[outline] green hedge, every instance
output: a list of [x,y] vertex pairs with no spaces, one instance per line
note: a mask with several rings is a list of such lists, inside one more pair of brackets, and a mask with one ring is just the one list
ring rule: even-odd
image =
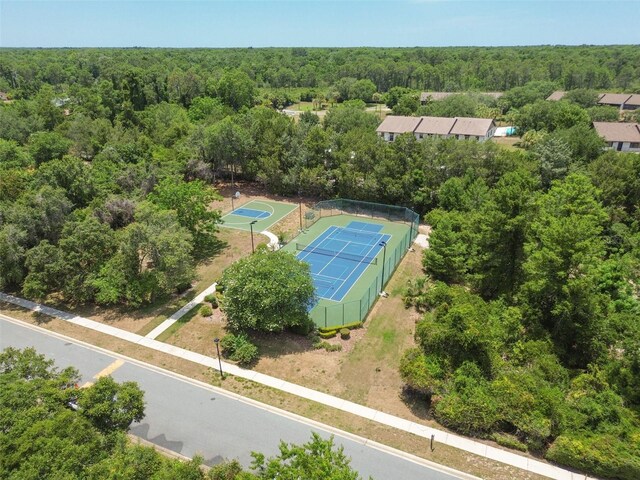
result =
[[350,330],[356,329],[362,327],[363,323],[358,321],[359,322],[354,322],[342,325],[343,326],[322,327],[318,328],[319,332],[338,332],[341,328],[346,328]]
[[330,330],[328,331],[319,331],[318,334],[321,338],[325,339],[332,338],[336,336],[338,331],[336,330]]

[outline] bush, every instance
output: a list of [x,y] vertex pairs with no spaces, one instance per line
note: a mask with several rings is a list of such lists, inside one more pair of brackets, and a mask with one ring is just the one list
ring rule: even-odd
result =
[[525,452],[527,451],[527,446],[518,440],[515,436],[507,434],[501,433],[493,433],[492,438],[495,442],[504,447],[513,449]]
[[343,328],[339,331],[342,339],[345,340],[350,338],[350,330],[347,328]]
[[361,328],[363,324],[361,321],[356,321],[358,322],[353,322],[345,324],[341,326],[323,327],[318,328],[319,332],[336,332],[340,329],[342,328],[346,328],[351,330]]
[[341,351],[342,349],[342,345],[338,344],[330,344],[329,342],[323,341],[318,341],[313,344],[313,348],[318,349],[324,349],[328,352]]
[[225,288],[224,284],[220,283],[219,282],[216,286],[216,292],[221,293],[223,293],[225,289]]
[[221,340],[220,344],[223,355],[231,360],[243,365],[246,365],[251,363],[257,359],[259,354],[258,349],[255,345],[251,343],[245,334],[239,334],[235,335],[230,333],[224,336]]
[[204,299],[205,301],[210,303],[217,302],[217,298],[215,294],[213,293],[211,293],[204,297]]
[[331,330],[327,331],[319,331],[318,334],[321,338],[326,339],[335,337],[337,334],[337,330]]
[[208,305],[202,305],[202,306],[199,310],[200,315],[204,317],[207,317],[212,315],[213,313],[213,309]]
[[633,436],[631,436],[630,441],[622,441],[614,435],[593,435],[576,433],[558,436],[545,455],[546,459],[603,477],[614,478],[625,480],[634,480],[640,478],[640,458],[637,453]]

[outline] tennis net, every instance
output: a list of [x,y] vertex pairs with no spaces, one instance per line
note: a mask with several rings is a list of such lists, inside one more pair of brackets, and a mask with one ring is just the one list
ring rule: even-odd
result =
[[377,258],[374,256],[370,256],[347,253],[341,251],[315,247],[314,246],[296,243],[296,250],[299,251],[310,254],[310,253],[330,256],[333,257],[340,258],[357,262],[375,265],[377,264]]

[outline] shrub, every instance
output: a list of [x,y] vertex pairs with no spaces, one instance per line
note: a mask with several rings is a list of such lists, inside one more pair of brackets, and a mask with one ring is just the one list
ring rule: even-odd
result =
[[206,317],[211,316],[213,312],[211,306],[207,305],[202,305],[202,306],[199,310],[200,315]]
[[220,283],[219,282],[216,286],[216,292],[221,293],[223,293],[225,289],[225,288],[224,284]]
[[622,441],[614,435],[592,435],[576,432],[559,436],[550,447],[545,456],[546,459],[603,477],[631,480],[640,478],[640,458],[637,454],[637,449],[634,445],[634,439],[632,435],[630,441]]
[[329,342],[323,341],[318,341],[313,344],[313,348],[318,349],[324,349],[328,352],[341,351],[342,349],[342,345],[338,344],[330,344]]
[[340,329],[343,328],[347,328],[351,330],[359,328],[363,325],[361,321],[356,321],[358,322],[353,322],[345,324],[341,326],[323,327],[318,328],[319,332],[336,332]]
[[213,293],[211,293],[204,297],[204,299],[206,302],[213,303],[214,301],[217,302],[217,298],[215,294]]
[[258,348],[253,344],[249,342],[246,342],[237,347],[236,351],[230,356],[231,360],[235,361],[242,365],[246,365],[250,364],[258,358]]
[[250,342],[246,335],[241,333],[236,335],[231,333],[224,336],[221,340],[220,344],[223,355],[231,360],[243,365],[250,364],[258,358],[258,348]]
[[514,449],[524,452],[528,451],[526,445],[519,441],[515,436],[507,434],[501,433],[493,433],[492,438],[495,442],[504,447]]
[[328,331],[319,331],[318,334],[321,338],[326,339],[335,337],[337,334],[337,330],[332,330]]
[[350,338],[350,330],[347,328],[343,328],[339,331],[342,339],[345,340]]

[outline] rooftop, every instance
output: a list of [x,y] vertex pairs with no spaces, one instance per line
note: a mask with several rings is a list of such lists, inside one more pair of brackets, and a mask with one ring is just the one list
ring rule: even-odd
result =
[[385,132],[399,134],[414,131],[420,122],[420,117],[399,116],[387,115],[376,131],[379,132]]
[[608,142],[634,142],[632,143],[640,142],[640,125],[636,123],[603,122],[602,122],[593,122],[594,127],[599,136],[603,137]]

